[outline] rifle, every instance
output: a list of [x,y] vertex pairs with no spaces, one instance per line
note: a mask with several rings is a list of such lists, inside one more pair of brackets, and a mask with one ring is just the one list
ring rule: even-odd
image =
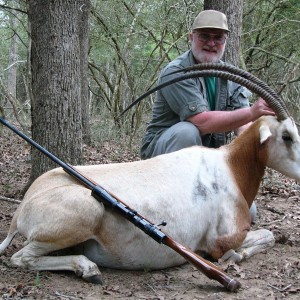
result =
[[[0,122],[40,151],[53,161],[63,168],[64,171],[76,179],[87,188],[91,190],[91,193],[94,198],[116,211],[160,244],[162,243],[174,250],[200,271],[205,274],[208,278],[216,280],[224,286],[228,291],[235,291],[240,288],[241,284],[236,280],[231,278],[222,270],[212,263],[201,257],[188,248],[177,242],[165,233],[156,225],[152,223],[128,206],[114,195],[103,188],[97,183],[83,175],[75,168],[59,159],[44,148],[17,129],[0,116]],[[163,221],[161,225],[167,225]]]

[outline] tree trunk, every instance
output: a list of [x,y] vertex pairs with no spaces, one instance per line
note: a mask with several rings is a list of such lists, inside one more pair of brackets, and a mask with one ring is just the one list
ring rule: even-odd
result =
[[[83,12],[81,6],[83,1],[61,0],[30,0],[28,12],[31,29],[32,44],[31,53],[32,83],[32,138],[67,163],[76,164],[81,164],[82,160],[82,106],[81,99],[82,95],[81,58],[80,36]],[[32,153],[32,166],[31,181],[44,172],[57,165],[33,148]]]
[[81,78],[82,81],[81,86],[81,91],[82,113],[82,120],[83,140],[86,144],[90,144],[91,140],[90,117],[90,104],[89,91],[88,68],[89,41],[89,34],[88,36],[89,28],[89,21],[90,9],[91,9],[89,0],[80,0],[81,19],[79,20],[80,24],[80,30],[79,34],[80,44],[80,58],[81,66],[80,64]]
[[229,29],[230,31],[229,37],[227,41],[227,44],[223,58],[227,62],[237,66],[239,66],[240,38],[241,38],[242,26],[243,2],[242,0],[204,0],[204,10],[212,9],[217,10],[223,12],[227,16]]

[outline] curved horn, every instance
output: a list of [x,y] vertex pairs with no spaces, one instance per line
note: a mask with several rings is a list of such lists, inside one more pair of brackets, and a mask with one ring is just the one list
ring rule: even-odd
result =
[[281,97],[264,82],[250,73],[244,70],[238,68],[232,65],[221,63],[201,63],[203,64],[198,64],[191,66],[166,74],[168,75],[161,76],[163,77],[182,72],[185,73],[192,71],[201,70],[209,70],[209,69],[226,71],[230,73],[238,75],[257,84],[269,93],[279,102],[280,102],[283,108],[289,116],[289,113],[285,103]]
[[[224,71],[214,70],[208,69],[210,70],[205,70],[193,72],[178,77],[165,82],[149,90],[137,99],[126,108],[119,116],[121,116],[132,107],[138,103],[143,99],[158,90],[173,83],[187,79],[199,77],[210,76],[218,77],[238,83],[244,86],[264,99],[270,106],[275,112],[279,120],[283,120],[290,116],[286,108],[278,98],[280,97],[273,91],[264,83],[262,88],[262,81],[246,72],[246,74],[251,80],[247,78]],[[214,68],[216,64],[212,64]],[[205,66],[207,69],[208,67],[206,64]],[[217,64],[218,66],[222,64]],[[276,94],[278,96],[273,96]],[[213,67],[209,66],[211,68]]]

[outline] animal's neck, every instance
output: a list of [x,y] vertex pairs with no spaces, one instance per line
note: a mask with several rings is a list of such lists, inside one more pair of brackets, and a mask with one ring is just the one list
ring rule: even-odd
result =
[[237,139],[227,146],[229,150],[229,159],[228,157],[229,164],[233,172],[233,175],[241,192],[246,200],[249,206],[250,207],[257,194],[262,178],[263,177],[267,159],[266,145],[260,145],[259,129],[259,124],[255,124],[245,132]]

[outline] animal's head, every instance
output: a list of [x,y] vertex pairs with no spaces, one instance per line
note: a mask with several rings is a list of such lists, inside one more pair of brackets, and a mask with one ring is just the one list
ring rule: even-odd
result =
[[280,121],[273,117],[262,117],[260,121],[259,133],[260,133],[260,144],[266,144],[268,151],[267,166],[276,170],[288,176],[297,180],[300,180],[300,139],[296,125],[292,118],[289,117],[285,119]]

